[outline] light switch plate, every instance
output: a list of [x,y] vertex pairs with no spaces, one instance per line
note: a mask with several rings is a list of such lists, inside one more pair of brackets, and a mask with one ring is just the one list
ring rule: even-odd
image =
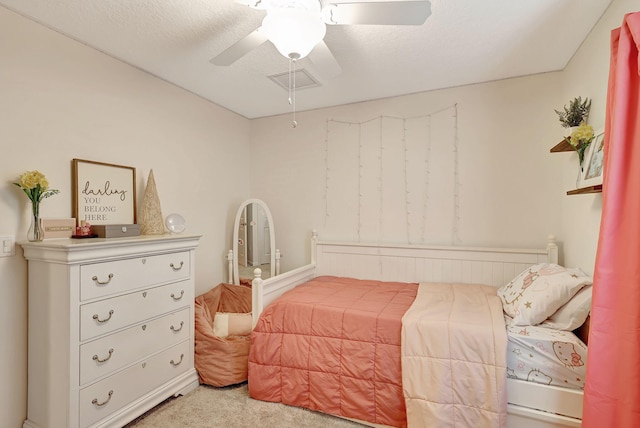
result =
[[7,235],[0,235],[0,257],[7,257],[15,255],[15,236]]

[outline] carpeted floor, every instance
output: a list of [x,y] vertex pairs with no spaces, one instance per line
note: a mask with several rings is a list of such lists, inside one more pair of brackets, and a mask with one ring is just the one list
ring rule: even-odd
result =
[[268,279],[271,275],[270,273],[271,267],[270,263],[258,266],[238,266],[239,272],[239,277],[244,278],[250,281],[254,278],[254,271],[256,268],[260,268],[262,272],[261,277],[263,279]]
[[167,400],[130,423],[124,428],[215,428],[219,427],[232,428],[241,427],[262,428],[298,428],[302,427],[345,428],[363,427],[363,425],[321,413],[281,404],[258,401],[250,398],[248,394],[247,382],[241,384],[220,388],[201,385],[193,391],[183,396]]

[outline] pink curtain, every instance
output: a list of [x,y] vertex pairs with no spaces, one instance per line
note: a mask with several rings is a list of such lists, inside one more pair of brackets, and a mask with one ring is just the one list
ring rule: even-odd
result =
[[583,428],[620,428],[640,426],[640,108],[640,86],[638,48],[640,44],[640,12],[625,15],[622,26],[612,31],[610,68],[605,129],[605,161],[602,216],[594,277],[594,285],[583,415]]

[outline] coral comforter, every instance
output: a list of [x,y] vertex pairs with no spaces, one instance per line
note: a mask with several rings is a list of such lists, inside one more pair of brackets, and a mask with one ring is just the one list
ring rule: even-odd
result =
[[501,304],[493,286],[437,284],[417,284],[371,281],[332,277],[318,277],[286,293],[266,308],[252,333],[249,360],[249,392],[251,397],[266,401],[278,402],[378,424],[400,427],[411,426],[504,426],[506,418],[506,336]]
[[371,281],[331,277],[319,277],[284,294],[264,310],[253,332],[249,360],[249,393],[252,398],[303,407],[331,414],[392,426],[407,426],[401,379],[400,347],[401,318],[415,299],[418,284]]

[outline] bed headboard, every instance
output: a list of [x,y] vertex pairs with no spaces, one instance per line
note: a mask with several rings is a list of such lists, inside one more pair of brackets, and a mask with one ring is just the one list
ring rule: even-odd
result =
[[314,233],[311,257],[315,257],[316,275],[329,275],[404,282],[436,282],[481,283],[499,287],[506,284],[531,265],[545,262],[558,263],[558,248],[554,236],[550,235],[545,249],[513,249],[470,247],[446,247],[411,245],[326,242],[319,241]]

